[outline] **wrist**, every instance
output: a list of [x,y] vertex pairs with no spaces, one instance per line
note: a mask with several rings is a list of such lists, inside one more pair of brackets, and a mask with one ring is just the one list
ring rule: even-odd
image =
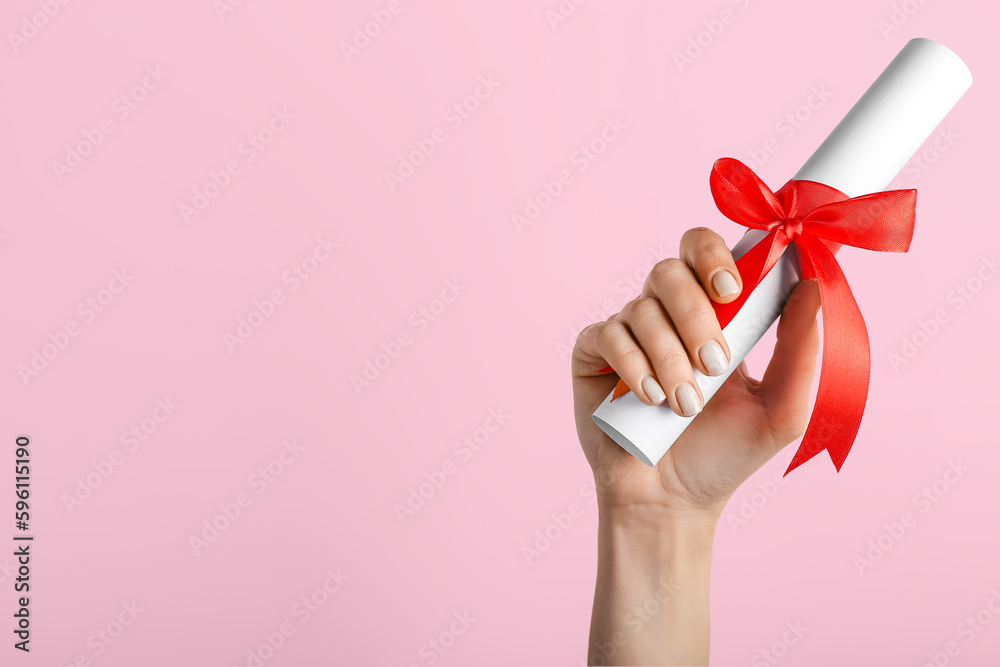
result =
[[644,505],[614,506],[599,504],[599,517],[598,538],[600,552],[618,565],[629,565],[640,567],[655,578],[658,574],[683,574],[692,570],[708,570],[710,563],[715,531],[720,514],[714,510],[683,508],[670,508],[658,505]]

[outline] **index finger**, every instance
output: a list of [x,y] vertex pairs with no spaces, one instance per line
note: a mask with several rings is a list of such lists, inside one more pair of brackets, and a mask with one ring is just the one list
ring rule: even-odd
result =
[[708,296],[717,303],[728,303],[736,299],[742,290],[742,281],[731,252],[722,238],[716,232],[704,227],[689,229],[681,238],[679,257],[692,269]]

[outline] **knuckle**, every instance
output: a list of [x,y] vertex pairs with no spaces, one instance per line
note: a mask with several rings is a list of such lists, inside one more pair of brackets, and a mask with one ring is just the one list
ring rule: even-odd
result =
[[645,354],[637,348],[632,348],[621,354],[620,360],[624,368],[630,369],[634,372],[640,372],[646,368],[648,364]]
[[610,344],[614,339],[612,322],[601,322],[591,325],[588,329],[592,327],[594,328],[593,335],[595,338],[596,342],[601,349],[608,349]]
[[626,329],[622,323],[618,322],[609,322],[607,323],[600,323],[600,327],[596,332],[596,342],[599,350],[604,354],[616,355],[623,349],[623,341],[627,335]]
[[718,234],[712,230],[706,227],[700,226],[688,230],[681,236],[680,246],[681,254],[697,252],[716,243],[720,238]]
[[686,353],[679,349],[675,348],[664,348],[655,355],[654,366],[661,371],[669,372],[670,375],[675,376],[686,373],[690,366],[690,361]]
[[[721,244],[711,248],[706,248],[700,256],[695,259],[697,265],[706,271],[721,267],[731,267],[734,263],[731,252],[723,245]],[[735,274],[735,270],[730,272]]]
[[686,266],[683,261],[677,258],[668,258],[658,262],[651,270],[649,276],[649,280],[655,285],[665,285],[675,280],[688,271]]
[[700,226],[689,229],[682,235],[681,242],[682,245],[689,244],[700,244],[717,236],[715,232],[708,228],[703,226]]
[[578,346],[584,341],[592,338],[596,338],[596,334],[600,326],[605,323],[601,322],[595,322],[597,323],[592,323],[583,328],[577,336],[576,342],[576,346]]
[[660,307],[657,301],[649,296],[640,296],[627,303],[622,309],[621,313],[623,317],[628,320],[634,321],[649,317],[653,315],[659,311]]
[[732,255],[721,236],[711,229],[704,227],[689,229],[682,238],[681,245],[681,254],[694,264],[701,266],[707,264],[715,265],[731,263]]
[[713,322],[717,328],[717,321],[714,310],[710,307],[699,305],[692,306],[678,313],[674,319],[675,323],[680,327],[689,327],[693,326],[704,327],[712,326]]

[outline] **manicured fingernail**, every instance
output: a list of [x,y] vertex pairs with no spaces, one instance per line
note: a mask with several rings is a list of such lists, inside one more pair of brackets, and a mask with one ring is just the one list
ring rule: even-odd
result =
[[654,377],[648,376],[642,380],[641,386],[643,390],[652,403],[659,404],[666,400],[666,396],[665,393]]
[[705,343],[700,350],[699,355],[703,364],[711,376],[718,376],[723,374],[729,369],[729,362],[720,344],[716,341],[712,340]]
[[683,383],[678,386],[676,390],[676,396],[678,404],[682,412],[685,417],[692,417],[698,414],[702,408],[702,404],[697,392],[691,384],[687,383]]
[[734,276],[729,272],[725,270],[721,270],[716,273],[712,279],[712,283],[718,294],[722,297],[730,296],[739,292],[739,286]]

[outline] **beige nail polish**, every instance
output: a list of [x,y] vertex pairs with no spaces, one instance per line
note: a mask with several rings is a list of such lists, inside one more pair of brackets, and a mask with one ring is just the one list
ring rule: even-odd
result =
[[725,373],[729,367],[729,361],[724,351],[717,341],[711,340],[702,345],[699,354],[701,361],[711,376],[719,376]]
[[685,417],[692,417],[698,414],[703,408],[700,397],[694,387],[688,383],[681,383],[676,390],[676,396],[678,404],[682,412]]
[[739,286],[734,276],[726,270],[720,270],[713,276],[712,281],[713,286],[721,297],[729,296],[739,292]]
[[654,377],[648,376],[642,380],[641,386],[644,392],[651,401],[655,404],[659,404],[666,400],[666,396],[665,393]]

